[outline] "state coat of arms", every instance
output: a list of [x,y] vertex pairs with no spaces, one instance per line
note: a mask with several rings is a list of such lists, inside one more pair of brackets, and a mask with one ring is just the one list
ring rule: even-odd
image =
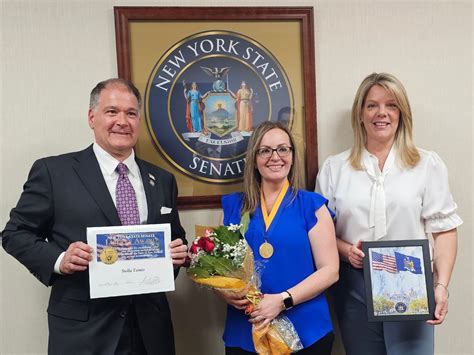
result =
[[[241,34],[227,31],[207,31],[183,39],[162,56],[151,73],[145,95],[145,110],[148,127],[158,149],[163,156],[180,171],[194,178],[213,183],[235,182],[242,179],[247,145],[253,130],[258,124],[266,120],[277,120],[283,117],[282,113],[294,112],[292,90],[284,70],[268,50],[255,41]],[[293,117],[286,116],[287,123],[291,126]]]

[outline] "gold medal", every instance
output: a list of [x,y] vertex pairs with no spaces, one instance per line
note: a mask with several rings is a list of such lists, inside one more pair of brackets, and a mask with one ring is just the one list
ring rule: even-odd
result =
[[260,245],[259,249],[259,253],[263,258],[268,259],[273,256],[274,250],[272,245],[267,241],[269,232],[270,226],[276,217],[281,204],[289,188],[289,181],[286,179],[284,183],[272,208],[270,213],[268,213],[265,200],[265,197],[262,188],[260,195],[260,202],[262,215],[264,222],[264,242]]
[[116,250],[112,247],[109,246],[109,247],[104,248],[100,253],[100,259],[103,263],[107,264],[111,264],[115,263],[118,259],[118,254]]
[[266,241],[260,245],[259,249],[259,253],[262,257],[266,259],[270,258],[273,254],[274,250],[272,245]]

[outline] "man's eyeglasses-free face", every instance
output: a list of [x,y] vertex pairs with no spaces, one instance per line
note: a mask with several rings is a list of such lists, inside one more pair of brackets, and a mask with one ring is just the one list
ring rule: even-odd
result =
[[257,155],[262,158],[269,158],[273,155],[273,151],[277,153],[279,157],[283,157],[287,156],[292,152],[293,148],[289,146],[284,145],[276,148],[265,147],[260,147],[257,151]]

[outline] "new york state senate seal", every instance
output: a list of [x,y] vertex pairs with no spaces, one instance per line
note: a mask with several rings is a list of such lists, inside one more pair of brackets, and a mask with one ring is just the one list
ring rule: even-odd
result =
[[240,181],[243,176],[247,144],[254,128],[264,121],[283,121],[291,127],[293,121],[294,103],[292,90],[287,76],[283,68],[274,56],[262,44],[240,33],[216,30],[198,33],[183,39],[169,48],[157,62],[151,72],[146,86],[145,97],[145,113],[148,129],[158,150],[176,169],[193,178],[210,183],[232,183]]

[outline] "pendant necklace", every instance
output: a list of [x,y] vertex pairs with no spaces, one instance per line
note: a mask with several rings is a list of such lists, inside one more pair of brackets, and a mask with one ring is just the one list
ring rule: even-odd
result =
[[273,246],[267,240],[267,236],[265,236],[265,241],[260,245],[259,249],[259,253],[262,257],[266,259],[270,258],[273,254]]
[[268,259],[272,256],[274,252],[274,248],[272,244],[268,240],[268,231],[271,224],[275,217],[278,210],[289,187],[289,183],[287,179],[285,182],[280,192],[270,213],[268,214],[266,206],[265,200],[262,189],[261,194],[261,211],[263,216],[265,227],[264,239],[263,243],[259,246],[259,253],[262,258]]

